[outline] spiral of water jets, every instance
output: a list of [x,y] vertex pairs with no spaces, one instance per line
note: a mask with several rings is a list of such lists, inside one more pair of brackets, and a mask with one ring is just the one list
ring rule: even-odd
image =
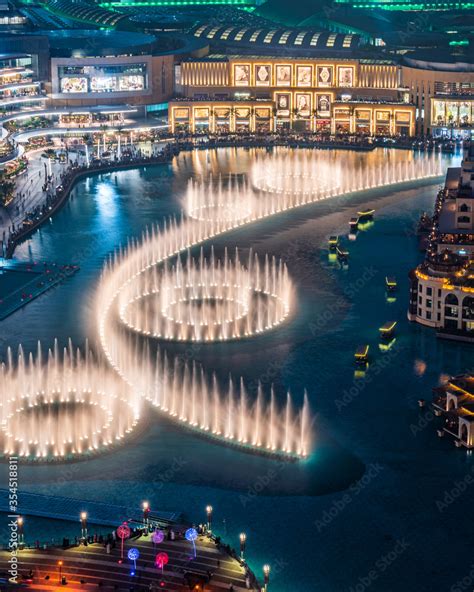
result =
[[[293,303],[292,283],[282,263],[268,260],[262,265],[251,258],[245,269],[237,254],[232,262],[226,253],[223,262],[217,262],[212,251],[209,257],[179,259],[170,269],[166,264],[181,253],[235,228],[302,205],[348,192],[440,175],[440,163],[435,160],[421,163],[385,163],[383,168],[343,175],[333,168],[322,167],[320,155],[306,157],[294,168],[289,160],[271,156],[257,161],[252,171],[252,186],[247,182],[238,185],[233,178],[227,188],[222,180],[205,182],[189,182],[185,202],[186,215],[168,218],[162,225],[145,230],[140,241],[130,241],[126,247],[115,252],[104,268],[97,299],[97,317],[100,342],[110,363],[131,387],[167,414],[186,426],[224,441],[240,444],[251,450],[262,450],[290,458],[307,456],[311,441],[310,416],[306,392],[300,409],[294,407],[289,392],[284,406],[278,406],[273,391],[265,394],[259,386],[257,397],[251,400],[242,381],[230,378],[227,385],[221,386],[215,377],[208,379],[202,367],[177,358],[169,362],[166,353],[150,354],[148,339],[144,344],[138,340],[137,334],[181,341],[216,341],[233,338],[237,339],[272,328],[287,316]],[[254,294],[266,296],[265,304],[258,298]]]
[[441,175],[440,161],[434,159],[395,164],[390,161],[377,169],[346,171],[322,163],[320,154],[299,155],[296,163],[277,155],[258,159],[252,170],[251,183],[232,180],[227,188],[223,179],[188,183],[185,212],[145,231],[140,240],[133,239],[115,251],[105,264],[96,294],[95,327],[105,360],[95,360],[88,348],[82,354],[70,344],[60,355],[57,343],[45,354],[39,344],[36,354],[25,355],[21,346],[15,359],[9,349],[6,363],[0,365],[0,440],[4,454],[17,454],[34,459],[68,458],[101,450],[122,439],[138,422],[143,400],[147,400],[176,421],[219,442],[229,442],[251,452],[258,451],[288,459],[307,457],[312,441],[310,413],[306,392],[300,408],[293,404],[290,392],[281,406],[272,389],[266,393],[260,384],[255,395],[249,394],[243,380],[230,377],[226,384],[220,384],[215,374],[208,376],[203,367],[149,345],[157,339],[208,342],[245,338],[275,328],[289,316],[294,303],[294,287],[285,265],[274,258],[260,259],[252,252],[244,264],[237,251],[232,258],[226,251],[222,260],[216,258],[213,250],[194,259],[187,252],[194,247],[238,227],[296,207],[344,193]]

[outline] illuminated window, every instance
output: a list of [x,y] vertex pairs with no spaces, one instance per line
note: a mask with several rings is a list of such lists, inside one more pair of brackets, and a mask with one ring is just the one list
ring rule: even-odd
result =
[[310,43],[311,46],[316,46],[318,42],[319,36],[320,38],[321,33],[315,33],[312,37]]
[[348,48],[351,46],[352,40],[352,35],[346,35],[344,38],[343,42],[343,46],[344,48]]
[[269,43],[272,41],[273,37],[277,31],[278,30],[270,30],[266,35],[263,41],[265,43]]
[[207,38],[211,39],[214,38],[214,37],[216,33],[219,29],[221,27],[215,27],[207,34]]
[[262,29],[260,29],[253,32],[249,39],[250,42],[255,42],[258,36],[262,31]]
[[294,42],[294,45],[302,45],[305,35],[306,37],[307,31],[303,32],[298,33],[298,34]]
[[281,36],[279,40],[279,44],[285,44],[287,41],[292,31],[290,30],[286,30]]
[[203,25],[205,26],[201,26],[200,28],[196,30],[194,34],[196,37],[200,37],[204,31],[207,27],[207,25]]
[[333,34],[329,35],[326,45],[328,47],[333,47],[335,43],[336,38],[336,34]]
[[229,35],[234,29],[234,27],[229,27],[231,28],[227,28],[222,34],[220,38],[222,39],[220,40],[227,40],[229,36]]
[[234,39],[236,41],[240,41],[245,33],[248,31],[248,28],[243,28],[245,29],[241,29],[236,35]]

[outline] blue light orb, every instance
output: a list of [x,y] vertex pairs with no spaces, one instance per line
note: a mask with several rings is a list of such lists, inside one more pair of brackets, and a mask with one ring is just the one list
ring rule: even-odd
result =
[[129,560],[134,561],[135,561],[139,558],[140,554],[138,549],[136,548],[130,548],[127,555]]
[[193,542],[197,539],[198,535],[198,534],[195,528],[190,528],[186,530],[185,534],[185,538],[189,541]]

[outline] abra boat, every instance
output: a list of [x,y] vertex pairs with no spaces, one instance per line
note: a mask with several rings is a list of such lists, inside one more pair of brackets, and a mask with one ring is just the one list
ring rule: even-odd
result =
[[368,221],[373,219],[375,211],[376,210],[372,209],[370,210],[366,210],[358,212],[357,213],[359,222],[363,222]]
[[379,329],[380,334],[381,338],[386,339],[391,339],[393,336],[395,332],[395,328],[397,324],[397,321],[388,321],[381,327]]
[[358,364],[366,364],[368,361],[368,357],[369,345],[361,345],[357,347],[357,348],[354,355],[355,362]]
[[357,217],[352,217],[349,222],[349,227],[350,225],[351,230],[357,230],[359,222],[359,218]]

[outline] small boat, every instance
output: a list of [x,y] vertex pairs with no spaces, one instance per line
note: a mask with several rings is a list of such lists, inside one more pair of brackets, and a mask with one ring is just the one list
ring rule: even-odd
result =
[[395,277],[393,276],[386,276],[385,281],[386,289],[391,292],[396,290],[397,288],[397,282]]
[[358,364],[366,364],[368,361],[368,357],[369,345],[361,345],[357,347],[357,348],[354,355],[355,361]]
[[357,229],[358,227],[359,222],[359,218],[357,217],[352,217],[349,222],[349,225],[351,229]]
[[421,409],[422,408],[424,407],[426,402],[425,401],[424,399],[419,399],[418,401],[418,405]]
[[343,260],[347,260],[349,256],[349,251],[343,249],[338,246],[336,247],[336,251],[338,259]]
[[365,221],[372,220],[375,212],[376,211],[372,209],[370,210],[366,210],[358,212],[357,213],[357,214],[359,218],[359,222],[363,222]]
[[384,353],[390,351],[394,346],[396,342],[397,341],[395,337],[391,338],[388,338],[382,342],[379,343],[379,350]]
[[330,250],[335,250],[337,247],[339,243],[339,238],[337,235],[333,235],[329,237],[328,244]]
[[397,324],[397,321],[387,321],[383,326],[379,328],[380,336],[385,339],[391,339],[395,331],[395,328]]

